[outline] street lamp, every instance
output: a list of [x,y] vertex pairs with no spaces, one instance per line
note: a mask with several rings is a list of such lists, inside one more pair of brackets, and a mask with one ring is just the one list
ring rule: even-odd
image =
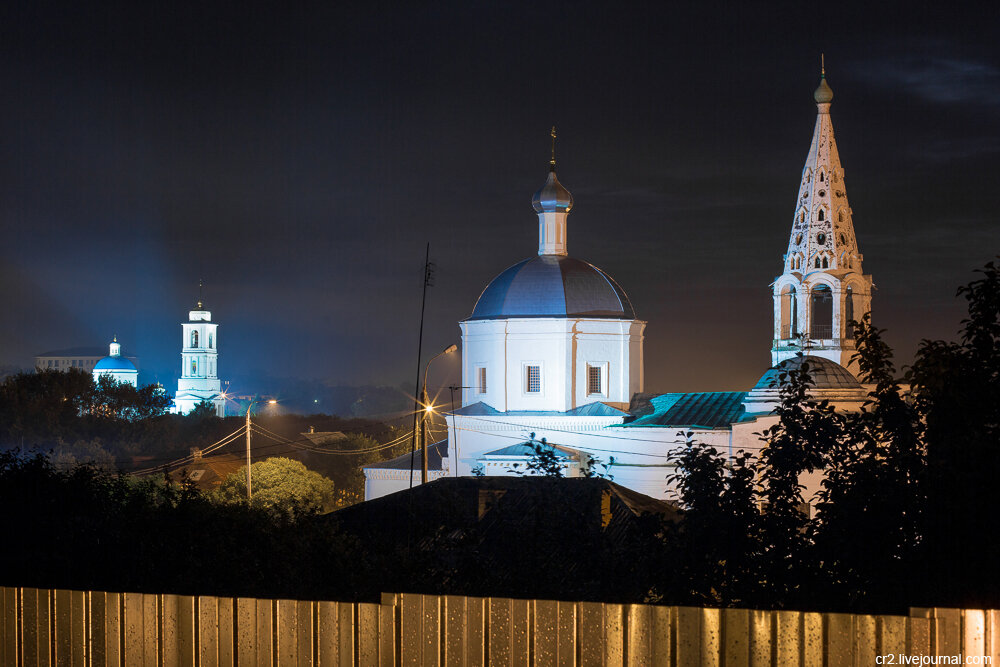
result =
[[426,484],[428,480],[428,456],[426,436],[427,428],[426,421],[429,413],[433,412],[433,407],[429,401],[426,388],[427,382],[427,375],[430,364],[439,357],[457,351],[457,345],[453,344],[442,351],[430,359],[425,367],[421,392],[421,402],[424,408],[421,414],[420,421],[421,437],[420,435],[422,454],[422,468],[421,483]]
[[[255,403],[261,403],[262,399],[252,399],[248,405],[246,413],[246,481],[248,505],[250,504],[252,494],[251,475],[251,421],[250,419],[252,407]],[[268,404],[273,405],[277,404],[276,400],[272,399],[267,401]]]

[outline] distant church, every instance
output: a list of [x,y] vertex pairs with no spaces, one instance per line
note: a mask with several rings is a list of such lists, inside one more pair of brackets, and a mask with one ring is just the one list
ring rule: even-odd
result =
[[[667,455],[685,443],[685,433],[730,455],[741,448],[754,453],[762,447],[757,434],[778,420],[771,413],[778,400],[778,389],[772,386],[780,370],[809,361],[815,385],[812,394],[842,410],[858,410],[867,396],[850,362],[855,346],[848,322],[870,311],[872,279],[864,274],[829,112],[833,96],[824,74],[814,94],[818,114],[794,209],[794,217],[781,275],[773,282],[774,326],[771,367],[750,391],[644,394],[643,355],[645,321],[639,320],[626,293],[608,273],[567,253],[567,219],[573,206],[572,194],[557,179],[554,149],[548,177],[531,201],[538,217],[539,241],[537,255],[510,266],[487,285],[468,319],[462,321],[462,406],[447,417],[448,438],[427,446],[431,480],[444,476],[505,475],[524,465],[542,438],[565,465],[567,476],[581,475],[591,460],[607,466],[616,483],[661,499],[673,468]],[[410,486],[410,454],[365,467],[366,499],[376,498]]]
[[174,402],[174,412],[181,414],[188,414],[201,402],[206,401],[212,404],[218,417],[225,417],[225,399],[221,390],[221,382],[218,375],[218,324],[211,321],[211,312],[204,309],[202,301],[198,300],[196,310],[189,311],[188,320],[182,324],[181,374]]
[[92,373],[95,384],[102,376],[110,377],[117,382],[130,384],[134,387],[138,387],[138,370],[133,362],[121,354],[121,346],[117,341],[115,336],[109,347],[109,355],[101,359],[94,365]]

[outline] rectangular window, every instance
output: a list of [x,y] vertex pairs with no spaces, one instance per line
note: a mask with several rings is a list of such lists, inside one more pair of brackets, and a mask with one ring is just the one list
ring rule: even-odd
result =
[[534,366],[530,365],[525,367],[526,371],[526,393],[540,393],[541,389],[540,366]]
[[587,391],[588,395],[597,394],[603,394],[602,371],[601,366],[588,365],[587,368]]
[[487,394],[487,376],[485,367],[478,367],[478,394]]

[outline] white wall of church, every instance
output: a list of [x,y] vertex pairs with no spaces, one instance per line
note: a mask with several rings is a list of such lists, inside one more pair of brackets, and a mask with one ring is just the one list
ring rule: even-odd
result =
[[[552,318],[512,318],[500,320],[468,320],[461,323],[463,346],[463,406],[482,401],[500,411],[537,410],[565,411],[597,401],[626,406],[634,393],[642,391],[642,347],[644,322],[629,320]],[[597,368],[600,376],[600,390],[592,393],[588,384],[588,365]],[[528,386],[528,367],[537,367],[540,379],[537,393]],[[483,384],[485,370],[485,392]]]

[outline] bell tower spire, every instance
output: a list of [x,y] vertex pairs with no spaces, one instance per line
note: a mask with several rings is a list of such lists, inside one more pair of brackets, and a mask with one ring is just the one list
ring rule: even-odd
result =
[[844,175],[830,116],[833,93],[825,77],[825,58],[821,56],[821,80],[813,95],[817,110],[812,140],[802,173],[782,275],[774,283],[774,341],[772,349],[772,363],[776,364],[801,352],[830,359],[856,373],[857,369],[850,361],[855,349],[851,320],[858,320],[870,310],[872,281],[862,270],[862,255],[858,248],[853,225],[853,213],[848,203]]

